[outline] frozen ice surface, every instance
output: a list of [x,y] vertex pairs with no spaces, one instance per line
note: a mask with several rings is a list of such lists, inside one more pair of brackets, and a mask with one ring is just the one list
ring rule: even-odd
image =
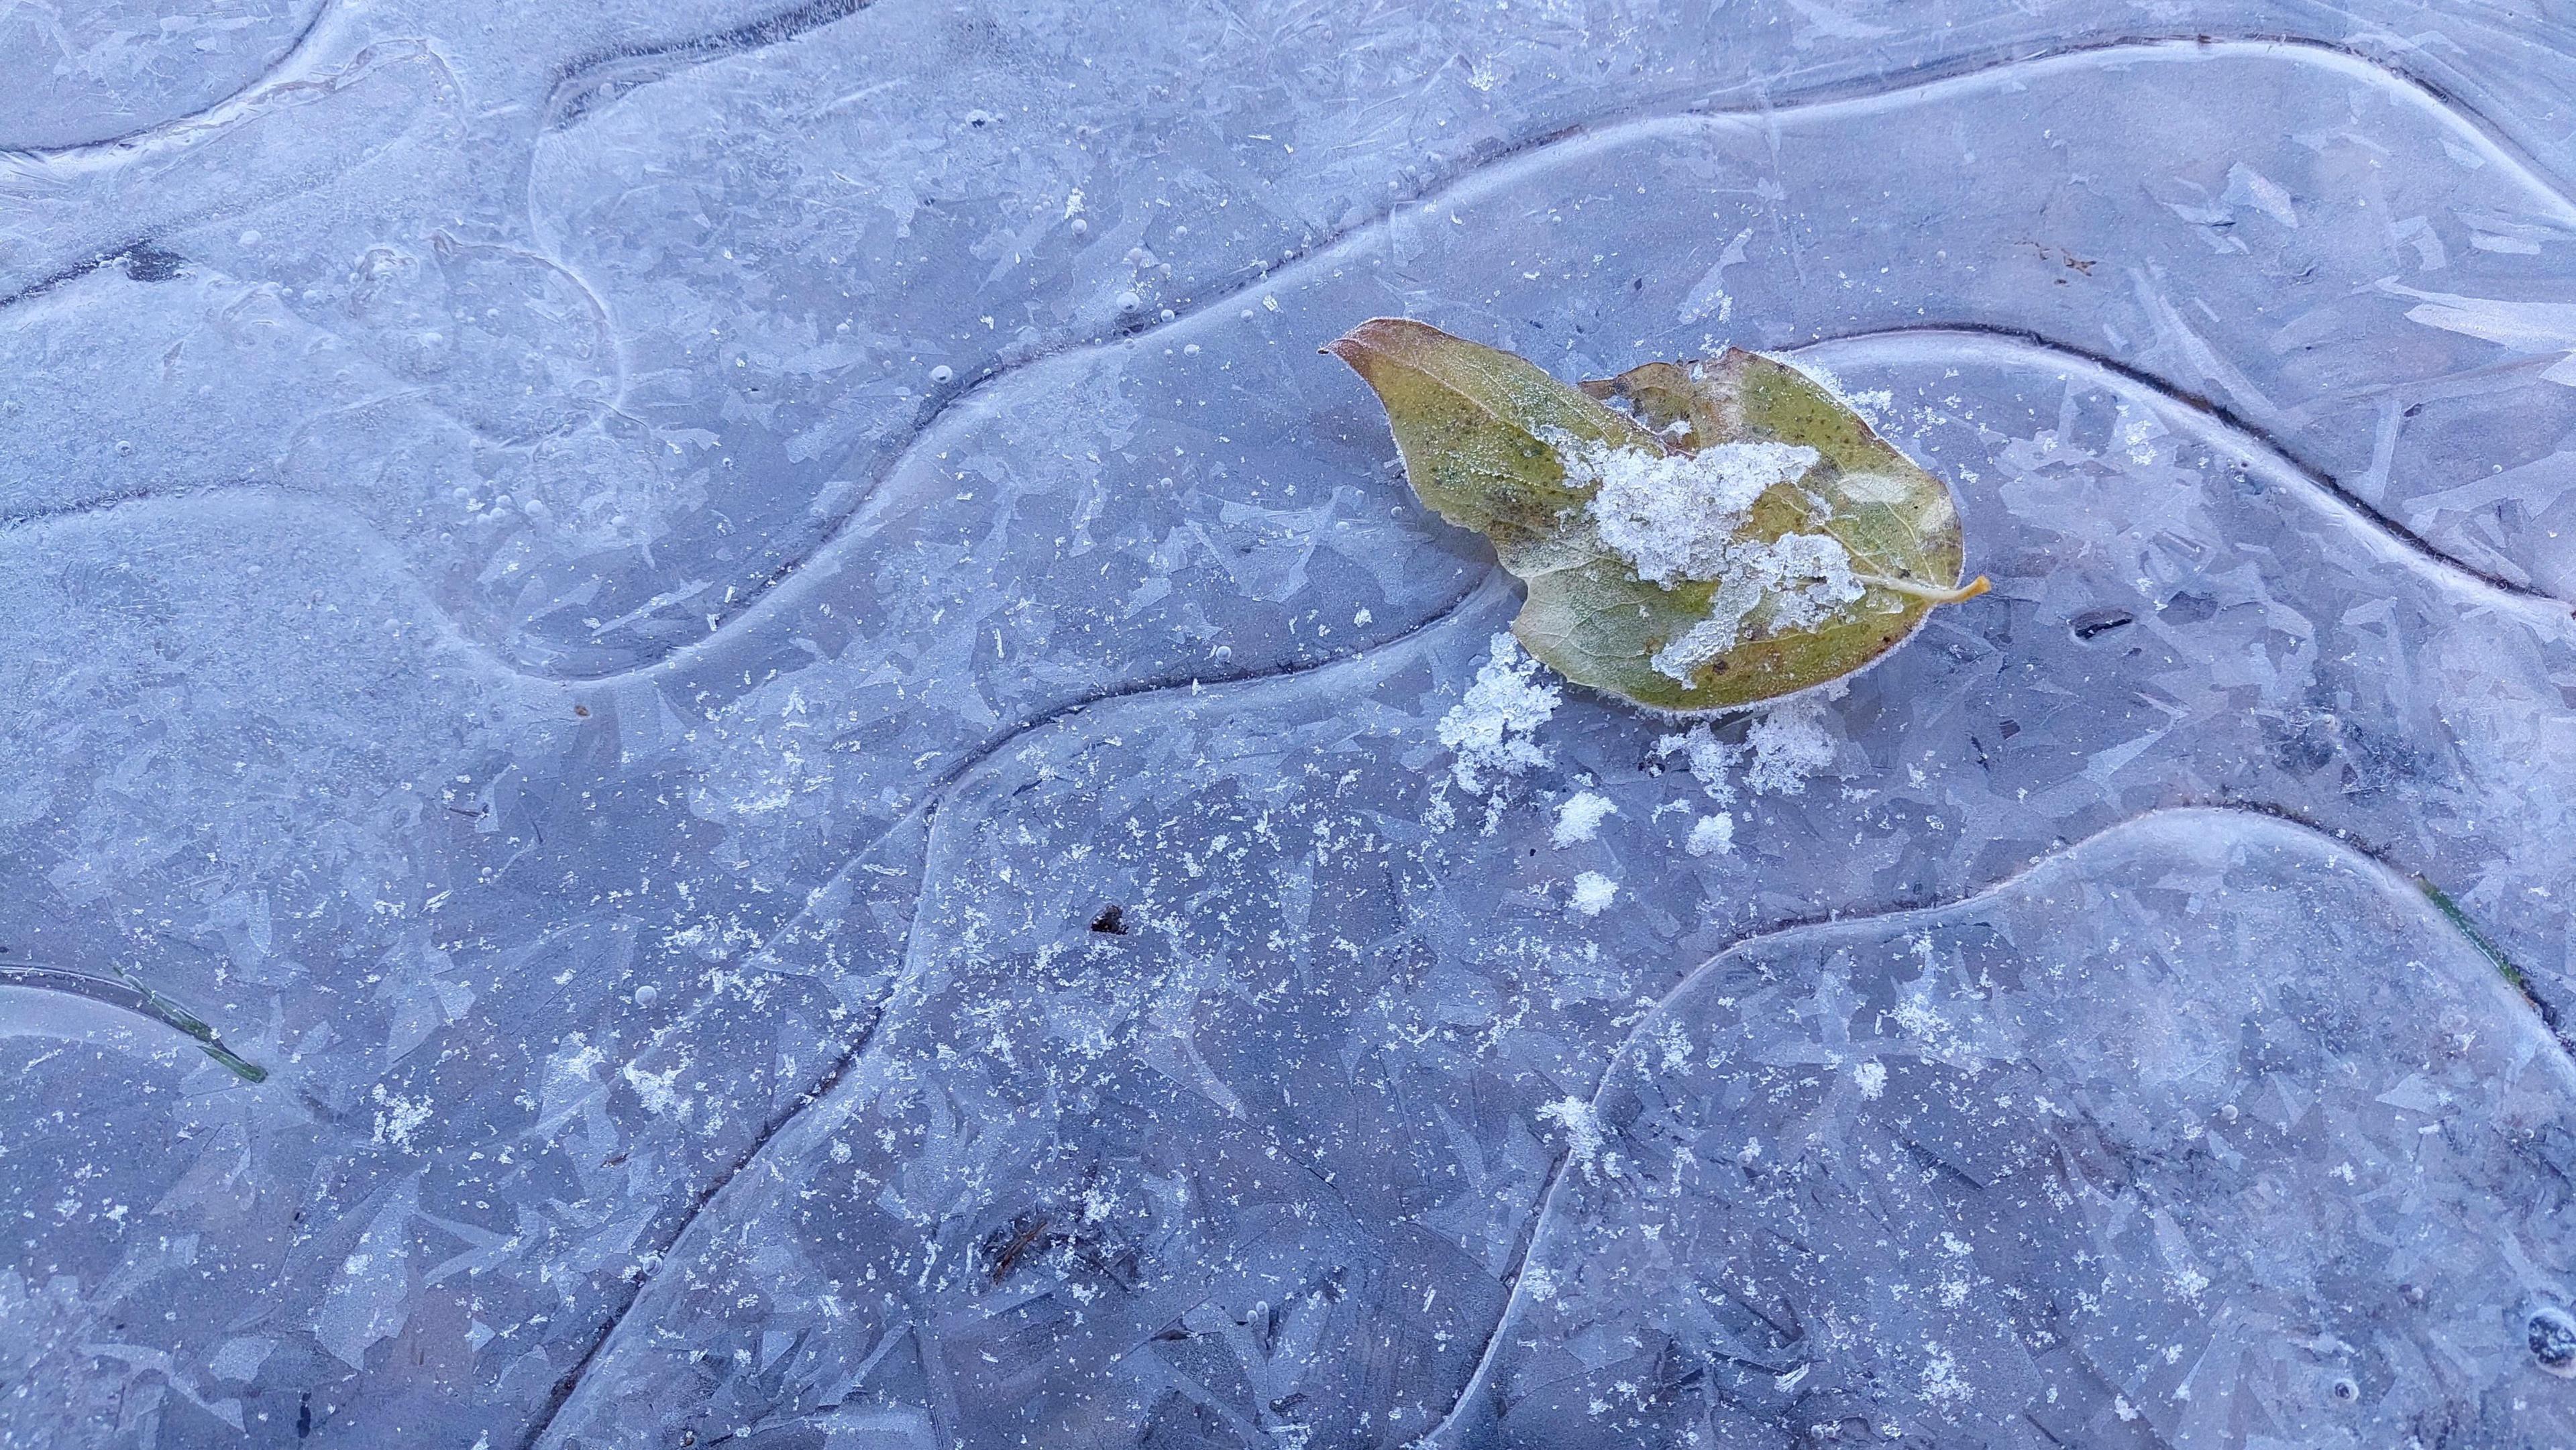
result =
[[141,0],[64,0],[46,4],[14,4],[0,14],[0,136],[11,149],[59,151],[146,136],[237,94],[275,67],[311,29],[327,0],[217,0],[185,6],[160,6]]
[[2240,1443],[2541,1445],[2576,1439],[2568,1396],[2526,1394],[2529,1323],[2573,1266],[2564,1196],[2531,1190],[2566,1165],[2564,1139],[2540,1151],[2554,1167],[2518,1160],[2556,1134],[2575,1078],[2553,1038],[2411,882],[2314,834],[2262,817],[2178,810],[2126,822],[1954,906],[1791,930],[1720,953],[1633,1023],[1589,1104],[1600,1140],[1585,1171],[1559,1173],[1487,1364],[1453,1416],[1453,1438],[1555,1446],[1716,1443],[1783,1447],[1849,1435],[2021,1446]]
[[[117,2],[0,9],[0,907],[0,1446],[1573,1446],[2562,1446],[2576,1436],[2569,860],[2576,819],[2576,13],[2559,6],[2033,3],[1231,5],[750,4],[445,7],[412,0]],[[1314,345],[1377,313],[1406,313],[1586,377],[1736,341],[1822,369],[1958,492],[1986,597],[1952,608],[1820,711],[1661,751],[1664,725],[1569,688],[1505,768],[1460,776],[1444,737],[1515,605],[1484,548],[1411,504],[1375,401]]]

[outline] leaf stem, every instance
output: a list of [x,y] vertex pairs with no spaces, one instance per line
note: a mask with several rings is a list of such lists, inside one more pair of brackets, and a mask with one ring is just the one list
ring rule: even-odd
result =
[[1859,583],[1928,600],[1937,604],[1956,603],[1985,594],[1992,588],[1989,580],[1984,574],[1955,589],[1942,589],[1907,580],[1899,580],[1869,574],[1855,573],[1852,577]]

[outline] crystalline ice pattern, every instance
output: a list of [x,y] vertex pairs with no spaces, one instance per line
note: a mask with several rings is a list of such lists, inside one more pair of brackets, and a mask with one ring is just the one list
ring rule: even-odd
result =
[[[2570,810],[2576,795],[2576,168],[2565,160],[2576,14],[2421,4],[2119,3],[1468,4],[439,6],[420,0],[85,2],[0,13],[0,531],[1,1116],[0,1446],[606,1446],[2559,1445],[2576,1417],[2576,1268],[2567,1261]],[[1640,716],[1573,691],[1541,733],[1554,764],[1469,797],[1436,736],[1515,604],[1482,545],[1413,505],[1374,401],[1314,345],[1377,313],[1409,314],[1585,377],[1737,341],[1822,369],[1957,491],[1988,597],[1954,608],[1829,705],[1834,764],[1795,795],[1741,795],[1729,852],[1683,848],[1710,800]],[[1557,804],[1586,789],[1616,804],[1592,839],[1552,844]],[[201,1051],[193,1021],[266,1075],[253,1084]],[[1619,886],[1599,916],[1566,909],[1585,872]]]

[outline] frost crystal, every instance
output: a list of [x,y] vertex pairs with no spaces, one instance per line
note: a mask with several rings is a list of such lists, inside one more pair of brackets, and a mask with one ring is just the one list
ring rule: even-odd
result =
[[1767,602],[1771,607],[1765,631],[1779,633],[1811,628],[1863,595],[1842,543],[1824,534],[1788,534],[1767,543],[1728,544],[1716,577],[1723,579],[1710,601],[1710,615],[1656,651],[1650,662],[1658,672],[1688,685],[1700,667],[1732,650],[1743,636],[1747,617]]
[[1634,566],[1641,578],[1668,588],[1679,581],[1727,578],[1735,566],[1734,549],[1754,501],[1771,486],[1797,479],[1820,460],[1814,448],[1771,442],[1739,442],[1710,445],[1694,453],[1658,456],[1639,449],[1617,449],[1600,443],[1564,441],[1558,444],[1570,482],[1595,487],[1587,509],[1603,542]]
[[1749,728],[1748,739],[1754,758],[1746,773],[1746,785],[1757,794],[1797,794],[1803,791],[1808,778],[1829,768],[1834,762],[1835,744],[1824,725],[1825,712],[1821,704],[1803,699],[1775,707]]
[[1495,633],[1490,642],[1490,656],[1458,705],[1449,710],[1436,729],[1440,742],[1455,753],[1451,775],[1461,790],[1482,794],[1485,772],[1513,776],[1549,762],[1548,752],[1529,737],[1550,718],[1561,697],[1556,686],[1537,682],[1538,663],[1526,656],[1510,633]]
[[1694,825],[1686,843],[1687,852],[1694,857],[1703,857],[1712,854],[1726,854],[1732,852],[1734,824],[1730,813],[1720,811],[1700,818]]
[[1616,812],[1616,806],[1606,797],[1592,791],[1582,791],[1568,798],[1559,805],[1557,819],[1551,833],[1551,844],[1560,849],[1579,843],[1595,840],[1602,819]]
[[1576,876],[1568,905],[1570,910],[1584,917],[1596,917],[1613,902],[1619,884],[1597,872],[1585,871]]

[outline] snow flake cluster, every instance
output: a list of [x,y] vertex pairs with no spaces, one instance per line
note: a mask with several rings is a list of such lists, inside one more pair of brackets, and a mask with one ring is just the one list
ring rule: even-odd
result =
[[1489,658],[1457,706],[1453,707],[1436,727],[1439,741],[1453,752],[1452,778],[1462,790],[1479,795],[1487,788],[1487,776],[1513,776],[1550,762],[1549,752],[1531,737],[1551,717],[1561,698],[1558,687],[1538,680],[1539,663],[1525,654],[1514,637],[1504,631],[1491,637]]
[[1801,794],[1808,779],[1829,769],[1835,761],[1836,745],[1826,726],[1826,712],[1822,704],[1812,699],[1796,699],[1775,707],[1751,725],[1746,739],[1754,758],[1746,773],[1746,786],[1757,794]]
[[1737,647],[1755,610],[1769,605],[1765,627],[1774,632],[1810,629],[1863,595],[1849,556],[1841,542],[1823,533],[1790,533],[1768,541],[1743,538],[1754,502],[1768,489],[1803,477],[1821,458],[1813,448],[1770,441],[1741,441],[1709,445],[1689,454],[1664,455],[1560,436],[1553,440],[1571,484],[1592,489],[1586,510],[1601,541],[1646,580],[1668,589],[1683,581],[1719,581],[1707,616],[1657,651],[1650,661],[1658,672],[1688,685],[1699,668]]
[[1658,672],[1688,685],[1699,668],[1733,650],[1743,637],[1747,618],[1766,603],[1771,607],[1764,627],[1775,633],[1813,629],[1864,593],[1842,544],[1828,535],[1791,533],[1767,542],[1735,542],[1726,546],[1708,616],[1657,650],[1649,661]]
[[1601,822],[1616,811],[1615,803],[1597,792],[1586,790],[1575,793],[1559,804],[1556,822],[1551,832],[1551,844],[1559,849],[1596,839]]
[[1682,581],[1724,578],[1754,502],[1770,487],[1799,478],[1820,460],[1814,448],[1770,442],[1732,442],[1707,446],[1693,453],[1662,455],[1587,441],[1564,440],[1557,445],[1570,483],[1594,489],[1586,509],[1602,541],[1633,565],[1641,578],[1668,588]]

